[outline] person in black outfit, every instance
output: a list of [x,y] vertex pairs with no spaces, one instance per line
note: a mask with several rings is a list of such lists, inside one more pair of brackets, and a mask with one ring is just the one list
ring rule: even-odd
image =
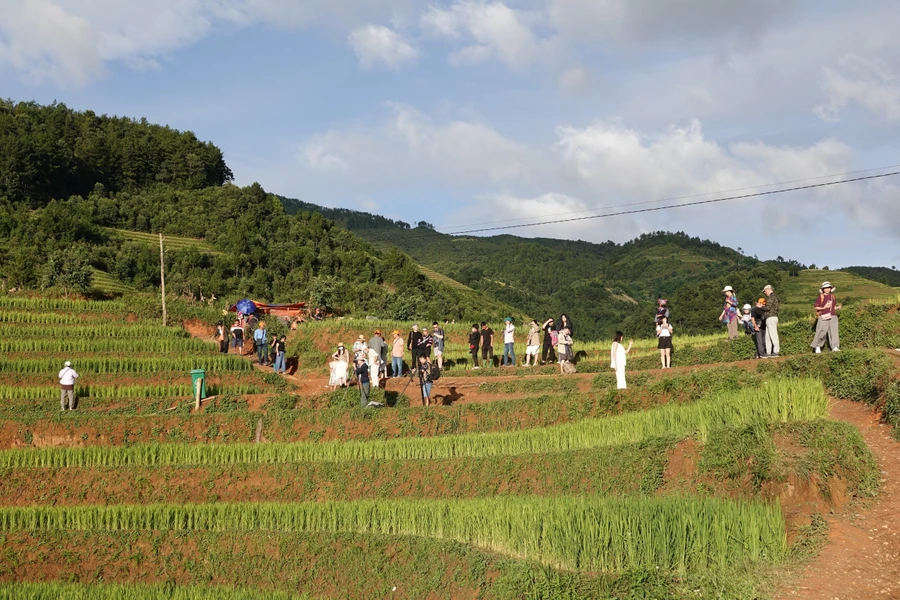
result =
[[482,354],[482,360],[485,362],[486,366],[493,366],[494,359],[493,350],[493,339],[494,333],[492,329],[488,327],[486,322],[481,322]]
[[553,318],[550,318],[541,326],[544,333],[542,345],[542,357],[541,364],[547,364],[549,358],[550,363],[555,363],[557,360],[554,346],[555,348],[554,338],[557,332],[555,322]]
[[409,333],[407,341],[407,349],[411,351],[412,357],[412,364],[414,371],[418,366],[418,358],[421,354],[421,344],[423,335],[419,330],[418,324],[414,324],[411,332]]
[[563,329],[569,329],[568,334],[573,337],[575,334],[573,325],[570,318],[566,314],[562,314],[559,321],[557,329],[560,333]]
[[369,400],[369,396],[371,387],[369,375],[369,367],[367,362],[363,359],[357,361],[357,365],[355,371],[360,392],[360,406],[363,408],[367,407]]
[[754,339],[757,351],[756,358],[768,358],[765,345],[766,325],[766,316],[765,309],[766,301],[764,298],[760,298],[751,310],[751,321],[754,333]]
[[473,324],[472,329],[469,335],[469,339],[470,353],[472,357],[474,369],[479,369],[478,355],[481,338],[479,330],[478,324]]

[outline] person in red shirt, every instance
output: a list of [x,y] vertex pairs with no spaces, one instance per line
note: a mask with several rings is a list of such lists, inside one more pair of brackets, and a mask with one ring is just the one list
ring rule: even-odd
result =
[[814,307],[817,317],[815,336],[811,345],[816,353],[821,353],[821,349],[824,345],[827,337],[832,351],[839,351],[838,317],[837,312],[842,308],[837,302],[834,295],[834,287],[828,282],[824,282],[820,289],[820,293],[815,302]]

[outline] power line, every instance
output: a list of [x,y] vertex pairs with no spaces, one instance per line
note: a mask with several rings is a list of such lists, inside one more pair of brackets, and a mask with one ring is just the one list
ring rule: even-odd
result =
[[454,231],[444,231],[448,229],[457,229],[476,226],[509,223],[527,220],[533,218],[543,218],[591,212],[666,202],[670,202],[713,195],[729,193],[758,188],[788,185],[803,182],[839,177],[845,177],[862,173],[900,168],[899,164],[874,168],[851,171],[838,174],[834,174],[756,185],[717,191],[693,194],[639,202],[593,208],[549,214],[538,217],[525,217],[460,225],[443,226],[435,228],[453,236]]
[[887,173],[820,183],[781,189],[758,192],[753,193],[665,206],[629,210],[602,214],[530,223],[481,228],[455,232],[451,235],[462,235],[487,232],[572,222],[642,213],[654,212],[686,207],[718,203],[793,192],[811,189],[827,187],[900,175],[900,170]]

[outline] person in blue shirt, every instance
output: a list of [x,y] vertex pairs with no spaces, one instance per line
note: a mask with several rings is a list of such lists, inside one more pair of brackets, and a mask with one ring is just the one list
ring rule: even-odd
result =
[[264,365],[268,364],[268,350],[266,325],[265,321],[260,321],[258,327],[254,332],[254,343],[257,351],[259,364]]

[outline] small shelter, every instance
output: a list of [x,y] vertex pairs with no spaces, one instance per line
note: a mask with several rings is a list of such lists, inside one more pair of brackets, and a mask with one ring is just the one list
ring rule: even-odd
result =
[[[253,311],[240,311],[243,312],[252,312],[256,314],[288,319],[292,321],[297,319],[304,321],[309,313],[308,308],[308,304],[303,302],[290,304],[267,304],[255,301],[250,301],[256,309]],[[229,308],[229,312],[239,312],[238,305],[246,301],[242,301],[237,303]]]

